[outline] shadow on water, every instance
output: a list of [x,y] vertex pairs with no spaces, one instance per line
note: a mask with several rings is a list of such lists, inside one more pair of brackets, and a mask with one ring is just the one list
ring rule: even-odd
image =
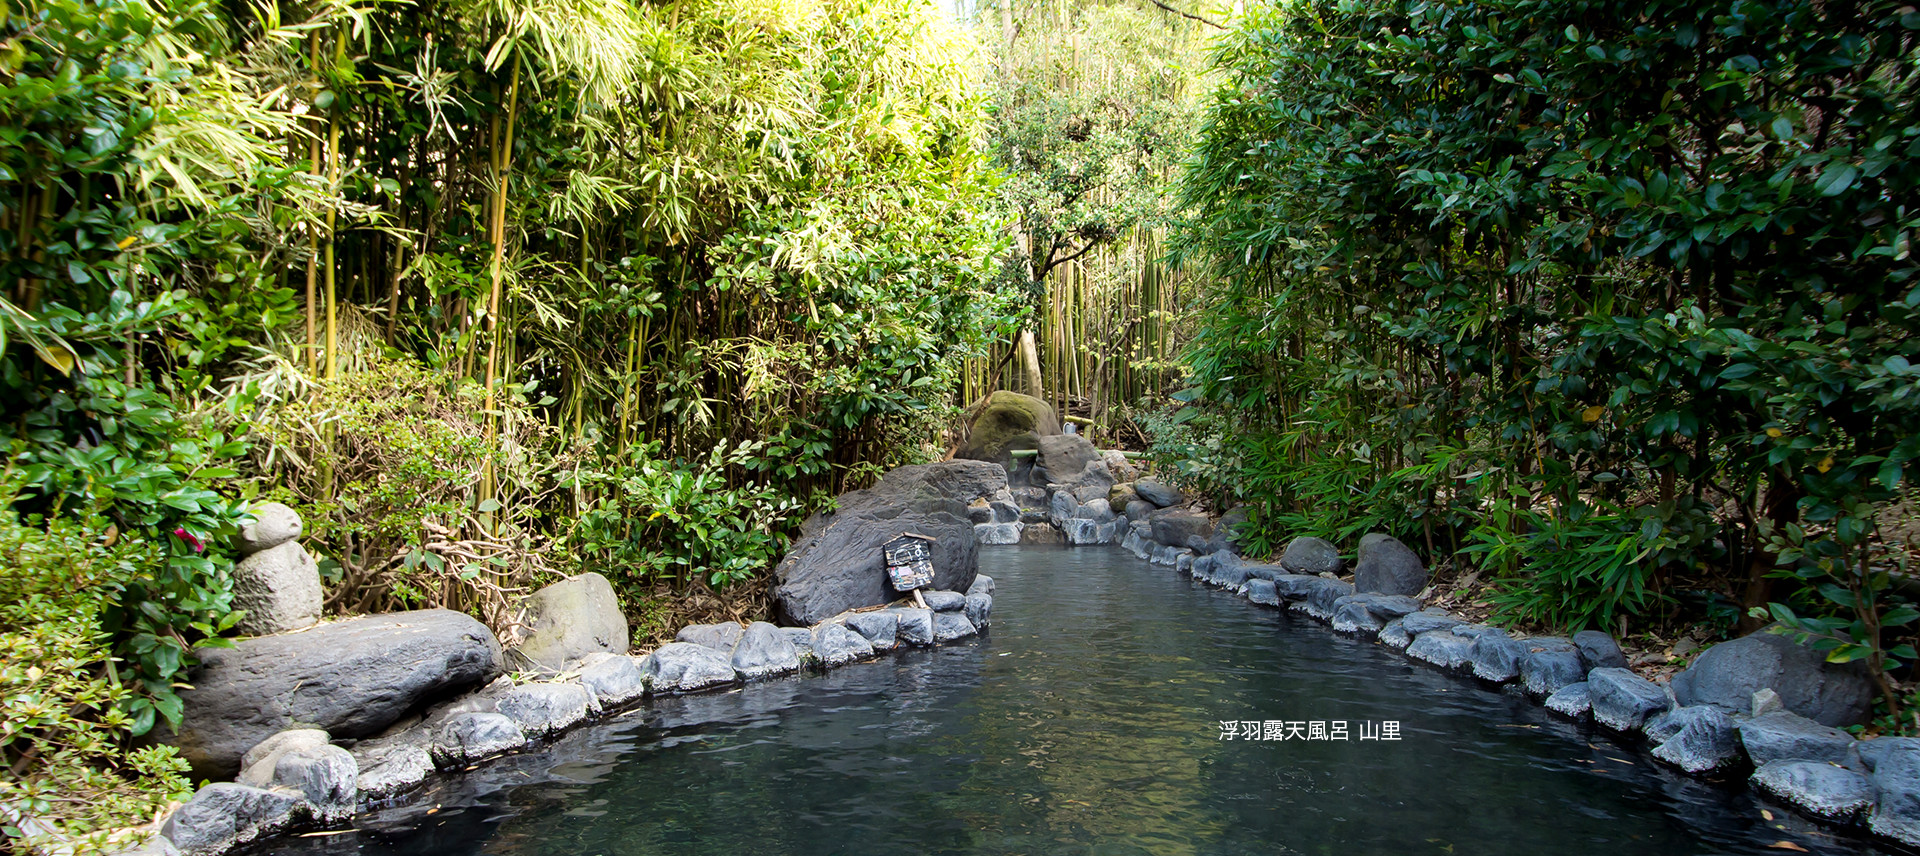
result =
[[[357,818],[355,831],[267,842],[252,853],[555,856],[686,854],[1156,854],[1778,854],[1784,841],[1813,853],[1881,853],[1869,844],[1793,820],[1737,783],[1703,783],[1659,766],[1642,750],[1552,716],[1523,698],[1429,669],[1382,648],[1199,585],[1115,549],[1019,547],[983,550],[981,568],[999,583],[990,635],[940,649],[908,651],[826,673],[757,684],[727,693],[662,699],[525,753],[480,765]],[[1221,720],[1344,721],[1348,741],[1223,741]],[[1399,741],[1357,740],[1362,724],[1400,723]]]

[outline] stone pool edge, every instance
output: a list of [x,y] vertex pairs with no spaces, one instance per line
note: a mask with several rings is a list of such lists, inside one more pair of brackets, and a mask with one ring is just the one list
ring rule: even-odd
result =
[[1814,822],[1860,833],[1903,847],[1920,847],[1920,738],[1880,738],[1865,741],[1784,710],[1771,690],[1756,692],[1751,713],[1731,715],[1710,705],[1681,706],[1670,686],[1631,673],[1613,638],[1591,630],[1572,637],[1514,637],[1503,629],[1467,621],[1409,596],[1361,592],[1329,571],[1318,574],[1295,573],[1282,565],[1246,561],[1224,538],[1188,538],[1184,547],[1160,542],[1145,525],[1126,533],[1119,546],[1139,558],[1226,590],[1254,604],[1306,615],[1342,634],[1367,639],[1446,672],[1497,686],[1515,684],[1529,700],[1571,720],[1592,720],[1615,735],[1640,735],[1649,741],[1654,759],[1694,778],[1751,770],[1748,783]]
[[675,641],[643,653],[589,655],[562,671],[527,682],[505,674],[480,689],[437,704],[376,736],[341,746],[319,729],[289,729],[273,735],[249,751],[236,781],[209,783],[165,819],[157,833],[117,856],[216,856],[239,846],[292,832],[346,827],[359,812],[397,801],[436,774],[458,775],[495,759],[549,742],[563,733],[637,709],[649,698],[731,690],[762,680],[793,675],[810,676],[907,648],[933,647],[974,637],[988,629],[995,585],[992,577],[978,573],[966,592],[926,592],[928,609],[902,603],[846,611],[807,627],[778,627],[766,622],[695,625],[680,629]]

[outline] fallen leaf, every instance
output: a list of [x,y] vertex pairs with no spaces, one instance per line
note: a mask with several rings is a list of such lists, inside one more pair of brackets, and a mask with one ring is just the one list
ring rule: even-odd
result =
[[1771,821],[1776,818],[1770,810],[1762,809],[1760,813],[1765,821]]
[[1798,852],[1810,852],[1805,848],[1793,842],[1783,840],[1767,845],[1769,849],[1777,849],[1788,850]]

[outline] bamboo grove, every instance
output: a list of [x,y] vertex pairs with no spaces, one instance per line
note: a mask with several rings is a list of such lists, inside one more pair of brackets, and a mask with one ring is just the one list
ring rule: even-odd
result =
[[287,500],[301,510],[338,614],[446,605],[508,628],[507,599],[551,573],[598,569],[616,581],[643,636],[675,609],[754,612],[766,571],[803,515],[888,466],[939,454],[963,362],[1018,327],[1027,296],[995,288],[1009,230],[995,208],[974,39],[929,4],[888,0],[454,0],[216,4],[198,0],[18,0],[0,28],[0,439],[9,449],[0,477],[0,602],[3,697],[62,701],[7,713],[0,748],[16,775],[0,792],[39,811],[81,793],[75,828],[124,818],[183,784],[165,752],[126,754],[124,740],[180,713],[174,689],[195,644],[216,644],[233,624],[224,545],[253,497]]
[[1184,191],[1195,217],[1180,252],[1221,272],[1190,353],[1207,432],[1236,435],[1196,471],[1257,504],[1267,537],[1305,530],[1341,537],[1383,527],[1496,583],[1494,603],[1512,622],[1624,632],[1703,620],[1726,631],[1781,620],[1839,660],[1867,660],[1897,714],[1889,670],[1912,658],[1913,611],[1898,588],[1911,547],[1880,523],[1894,519],[1920,450],[1920,337],[1911,242],[1916,213],[1920,15],[1894,3],[1746,2],[1503,2],[1467,4],[1362,0],[1280,3],[1254,11],[1216,56],[1229,79],[1215,96]]

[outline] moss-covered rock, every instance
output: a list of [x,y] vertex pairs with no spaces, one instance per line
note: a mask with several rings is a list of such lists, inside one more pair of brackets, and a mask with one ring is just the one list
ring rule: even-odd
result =
[[1037,437],[1059,434],[1061,430],[1058,416],[1051,406],[1039,398],[1005,390],[992,393],[970,426],[967,441],[955,457],[966,459],[1004,462],[1011,451],[1022,448],[1037,448]]

